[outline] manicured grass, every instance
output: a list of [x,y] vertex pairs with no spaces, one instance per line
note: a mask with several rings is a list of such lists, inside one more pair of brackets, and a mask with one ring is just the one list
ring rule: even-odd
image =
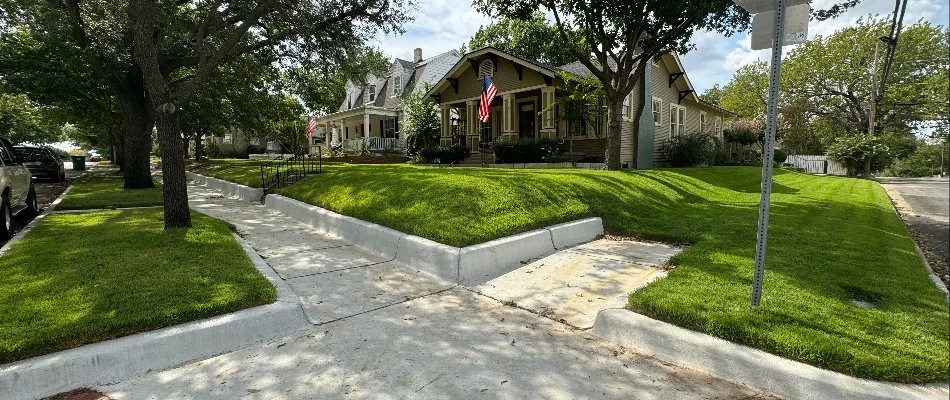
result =
[[254,188],[260,188],[262,184],[260,166],[267,166],[273,163],[271,161],[255,160],[229,159],[222,159],[220,160],[211,160],[190,168],[191,171],[199,174],[220,179]]
[[[464,246],[539,227],[589,216],[602,216],[608,233],[692,245],[671,261],[677,266],[668,276],[631,295],[629,307],[636,312],[804,362],[861,377],[904,382],[928,382],[948,379],[950,323],[947,304],[931,283],[910,238],[881,187],[873,181],[779,171],[775,178],[763,305],[756,309],[749,309],[760,180],[759,168],[736,167],[618,172],[567,170],[516,170],[420,167],[403,165],[332,166],[324,175],[312,177],[280,191],[284,195],[454,246]],[[853,298],[874,304],[875,309],[863,309],[851,304]]]
[[80,213],[52,214],[40,221],[37,226],[0,258],[0,364],[108,339],[204,318],[275,301],[276,291],[254,267],[232,235],[226,222],[193,212],[193,228],[164,231],[161,209],[137,209]]
[[116,172],[87,172],[73,182],[72,187],[57,208],[59,210],[99,209],[113,207],[137,207],[158,206],[162,205],[162,186],[160,182],[154,180],[155,188],[128,190],[122,188],[124,183],[122,175]]

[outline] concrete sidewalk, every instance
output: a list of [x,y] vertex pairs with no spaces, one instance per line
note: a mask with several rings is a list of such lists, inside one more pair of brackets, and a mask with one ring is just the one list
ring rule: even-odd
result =
[[369,253],[337,238],[327,237],[258,205],[233,200],[195,186],[190,187],[192,208],[229,221],[299,296],[308,316],[316,326],[305,334],[260,344],[203,361],[97,388],[117,399],[165,399],[243,398],[258,399],[392,398],[433,399],[477,397],[499,399],[545,398],[736,399],[773,398],[756,390],[645,357],[568,326],[506,304]]
[[309,227],[261,205],[230,198],[201,186],[189,185],[189,201],[192,208],[233,224],[246,242],[257,251],[298,296],[309,321],[314,324],[321,324],[403,302],[407,300],[452,288],[456,284],[442,280],[358,247],[344,240],[322,234]]
[[116,399],[398,399],[633,399],[738,399],[769,398],[760,392],[637,354],[545,318],[500,303],[458,287],[452,290],[319,326],[307,334],[262,344],[168,371],[160,372],[97,389]]

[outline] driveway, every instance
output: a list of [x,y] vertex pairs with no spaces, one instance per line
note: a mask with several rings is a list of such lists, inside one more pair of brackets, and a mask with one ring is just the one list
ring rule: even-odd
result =
[[381,259],[337,238],[326,237],[307,226],[255,204],[241,203],[197,186],[189,186],[190,202],[193,209],[227,220],[295,292],[314,328],[300,335],[264,343],[194,363],[97,388],[114,399],[205,399],[209,398],[290,399],[368,398],[449,399],[491,398],[496,399],[550,398],[643,399],[771,398],[759,391],[650,358],[594,337],[589,331],[578,329],[420,272],[411,267]]
[[946,284],[950,285],[950,274],[948,270],[950,262],[950,179],[944,178],[878,178],[893,201],[918,244],[924,252],[931,266]]

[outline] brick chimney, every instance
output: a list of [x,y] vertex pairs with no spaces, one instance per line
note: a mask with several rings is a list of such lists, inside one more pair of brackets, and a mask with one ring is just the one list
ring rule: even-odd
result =
[[422,49],[420,48],[415,48],[414,51],[414,62],[418,63],[419,62],[423,60]]

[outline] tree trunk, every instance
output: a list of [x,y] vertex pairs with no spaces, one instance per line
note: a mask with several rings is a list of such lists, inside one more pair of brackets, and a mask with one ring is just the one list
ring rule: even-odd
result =
[[150,173],[149,158],[152,140],[153,114],[144,89],[138,79],[132,79],[118,94],[118,100],[124,134],[124,189],[154,188],[154,184]]
[[871,157],[866,157],[865,161],[864,162],[863,175],[866,179],[871,177],[871,161],[872,163]]
[[621,150],[620,146],[621,142],[621,118],[622,96],[618,95],[614,96],[608,96],[608,120],[607,143],[605,154],[605,166],[607,170],[615,171],[621,169],[621,163],[620,158]]
[[640,61],[641,66],[638,66],[632,79],[635,79],[635,85],[638,102],[638,106],[633,119],[632,153],[632,159],[630,167],[632,169],[638,169],[638,154],[639,144],[640,122],[644,112],[646,100],[645,99],[645,90],[646,84],[645,79],[645,67],[643,66],[644,62]]
[[196,134],[194,143],[195,145],[195,156],[194,158],[196,162],[201,161],[202,153],[202,140],[203,134],[197,133],[199,134]]
[[177,110],[170,112],[163,110],[156,113],[156,121],[159,143],[162,153],[163,199],[165,229],[191,227],[191,218],[188,203],[187,186],[185,174],[185,148],[182,144],[180,129],[179,113]]

